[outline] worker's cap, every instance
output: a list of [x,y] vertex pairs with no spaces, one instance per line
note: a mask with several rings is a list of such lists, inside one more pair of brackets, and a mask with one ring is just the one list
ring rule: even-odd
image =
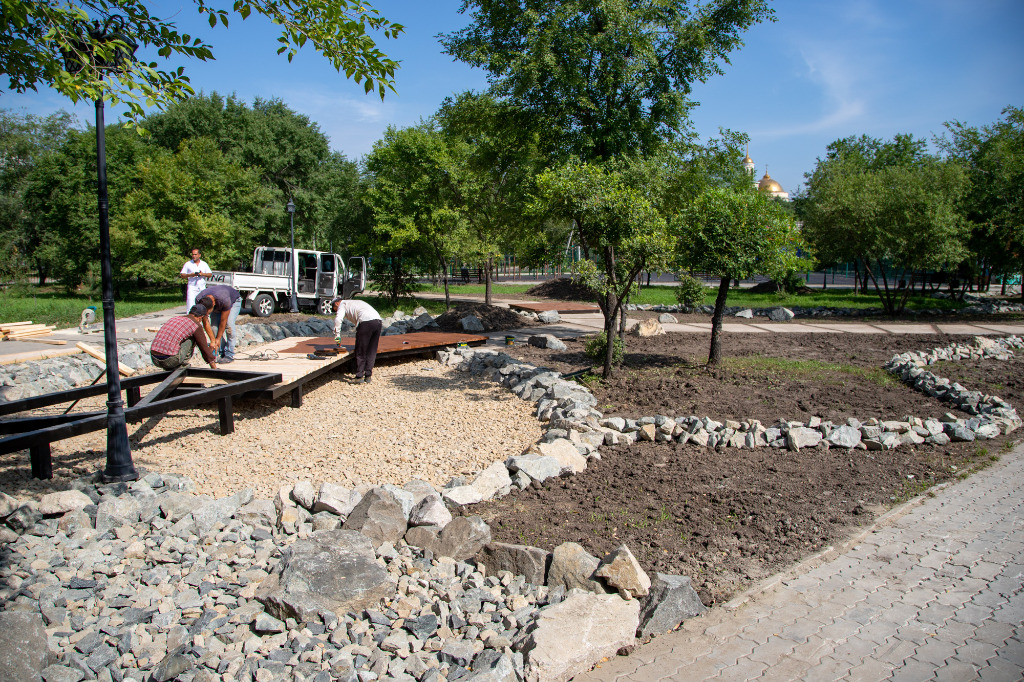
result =
[[196,304],[189,310],[189,314],[198,317],[204,317],[209,313],[209,309],[205,305],[201,304]]

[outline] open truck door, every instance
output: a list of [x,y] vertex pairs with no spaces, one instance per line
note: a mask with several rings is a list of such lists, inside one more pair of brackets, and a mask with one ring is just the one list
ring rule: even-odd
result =
[[318,313],[325,315],[333,315],[332,302],[338,290],[338,286],[342,279],[342,273],[338,271],[343,267],[343,262],[337,254],[329,253],[321,253],[319,260],[319,267],[316,291]]
[[342,297],[346,299],[350,299],[356,294],[363,292],[365,288],[366,278],[366,259],[363,257],[353,257],[348,260],[347,269],[347,275],[342,288]]

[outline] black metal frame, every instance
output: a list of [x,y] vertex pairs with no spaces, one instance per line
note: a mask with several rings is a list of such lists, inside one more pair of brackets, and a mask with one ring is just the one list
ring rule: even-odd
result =
[[[183,367],[175,370],[125,379],[120,387],[127,392],[128,408],[124,411],[126,422],[137,422],[152,416],[164,414],[171,410],[217,402],[219,406],[219,423],[222,436],[234,431],[232,399],[244,394],[263,390],[283,380],[281,374],[231,370]],[[108,412],[90,412],[17,418],[0,421],[0,434],[14,434],[0,439],[0,455],[29,448],[33,478],[52,479],[50,443],[106,428]],[[0,404],[0,416],[75,401],[107,392],[107,386],[96,385],[52,393]],[[199,379],[219,379],[229,383],[208,387],[192,387],[182,384],[189,377]],[[145,397],[141,397],[141,387],[159,382]]]

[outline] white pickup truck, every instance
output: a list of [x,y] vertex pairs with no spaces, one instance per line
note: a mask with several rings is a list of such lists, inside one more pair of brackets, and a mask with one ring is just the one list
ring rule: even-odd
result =
[[258,317],[267,317],[277,309],[288,310],[293,289],[300,308],[313,308],[322,314],[331,314],[331,301],[338,296],[349,298],[364,290],[366,279],[366,258],[351,257],[346,265],[339,254],[319,251],[278,247],[257,247],[254,252],[252,272],[214,271],[209,283],[229,285],[240,291],[252,314]]

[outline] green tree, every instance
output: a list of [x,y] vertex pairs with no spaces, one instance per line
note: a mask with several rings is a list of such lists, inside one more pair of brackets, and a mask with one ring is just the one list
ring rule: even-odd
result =
[[278,216],[278,212],[268,210],[269,190],[261,184],[256,173],[225,157],[212,140],[198,138],[184,142],[174,155],[159,148],[135,167],[136,185],[126,196],[111,225],[112,255],[121,277],[132,277],[151,282],[174,282],[190,248],[200,247],[213,269],[233,269],[237,263],[248,261],[254,247],[264,242],[267,228]]
[[978,129],[957,121],[946,123],[948,138],[944,136],[938,142],[952,160],[965,169],[971,184],[970,190],[964,194],[963,204],[966,216],[974,224],[972,244],[989,259],[996,271],[1004,275],[1024,271],[1024,109],[1010,106],[1003,110],[1003,119]]
[[[99,238],[97,226],[96,191],[96,137],[94,128],[83,131],[72,131],[54,152],[43,155],[26,178],[23,196],[28,222],[27,238],[35,245],[34,258],[39,271],[62,282],[66,288],[73,289],[95,275],[93,269],[99,264]],[[150,148],[139,135],[116,124],[105,128],[110,216],[117,216],[124,196],[133,184],[136,165],[150,154]],[[120,262],[114,262],[115,278],[119,276]]]
[[681,132],[689,104],[686,99],[693,85],[723,72],[720,62],[728,62],[728,54],[742,44],[740,34],[755,23],[775,17],[764,0],[716,0],[692,4],[679,0],[539,0],[527,3],[500,3],[483,0],[464,0],[460,11],[472,14],[472,24],[442,38],[448,54],[487,71],[496,97],[534,113],[550,131],[554,149],[565,158],[573,155],[585,161],[608,160],[625,154],[646,155],[657,151]]
[[42,117],[29,114],[19,114],[6,110],[0,110],[0,239],[9,247],[0,251],[0,277],[8,279],[25,274],[34,267],[43,285],[48,273],[35,258],[35,252],[38,247],[38,236],[24,202],[24,193],[28,176],[47,154],[51,154],[63,144],[73,129],[73,119],[69,113],[61,111]]
[[464,255],[470,238],[462,211],[454,201],[449,172],[461,160],[452,158],[453,150],[446,139],[430,121],[417,126],[401,129],[389,127],[366,160],[366,166],[371,178],[366,200],[372,208],[374,222],[373,231],[377,239],[376,249],[383,258],[402,252],[407,262],[410,254],[425,250],[429,252],[443,278],[446,306],[450,305],[448,282],[449,266],[456,257]]
[[[630,186],[626,179],[628,165],[623,163],[595,164],[571,161],[563,166],[545,171],[537,177],[538,209],[549,216],[571,222],[586,259],[577,264],[577,272],[584,284],[594,292],[603,315],[606,340],[614,339],[617,317],[640,272],[648,268],[656,269],[666,264],[671,243],[664,218],[642,189]],[[606,379],[612,375],[614,344],[610,341],[606,346],[603,375]]]
[[513,105],[498,102],[490,95],[467,92],[445,100],[435,119],[449,151],[444,173],[450,195],[451,208],[459,212],[459,221],[465,225],[471,239],[464,255],[483,264],[485,275],[485,303],[491,304],[494,258],[510,251],[536,230],[536,223],[527,216],[528,197],[533,178],[541,169],[542,159],[538,146],[540,138],[533,115]]
[[[889,165],[873,170],[854,160],[839,158],[831,160],[815,171],[802,209],[803,233],[813,247],[838,260],[859,258],[888,315],[903,311],[911,289],[915,272],[954,266],[967,256],[967,226],[958,205],[969,186],[963,169],[956,164],[928,157],[909,165]],[[906,282],[909,277],[911,286],[898,286],[897,282]],[[892,283],[886,268],[893,270]]]
[[[41,3],[30,0],[0,0],[0,66],[9,80],[9,88],[17,92],[36,89],[39,84],[46,83],[75,102],[105,97],[110,102],[127,104],[133,119],[143,115],[143,103],[161,106],[194,93],[182,66],[161,68],[158,63],[131,62],[115,77],[91,67],[92,62],[110,62],[117,51],[125,51],[131,41],[154,49],[161,58],[213,59],[212,47],[200,39],[178,31],[173,21],[158,18],[142,0],[55,0]],[[197,11],[208,16],[211,28],[219,22],[227,27],[232,14],[247,20],[253,14],[263,15],[281,28],[279,53],[286,53],[289,61],[307,43],[329,60],[338,71],[383,98],[387,89],[394,89],[393,76],[398,64],[379,50],[370,32],[378,32],[386,38],[395,38],[405,29],[381,16],[370,4],[361,0],[306,0],[300,4],[284,0],[238,0],[228,5],[205,0],[194,0]],[[116,15],[124,24],[107,23],[121,37],[111,42],[100,42],[88,29],[90,21],[104,22]],[[73,74],[65,69],[64,54],[72,54],[88,66]]]
[[678,264],[686,269],[714,273],[721,278],[715,302],[708,365],[713,366],[721,362],[721,329],[730,283],[734,279],[746,278],[755,274],[766,274],[776,279],[793,267],[800,244],[794,220],[789,214],[766,194],[749,189],[740,191],[718,187],[707,189],[698,196],[689,207],[672,219],[671,228],[676,241],[676,256]]

